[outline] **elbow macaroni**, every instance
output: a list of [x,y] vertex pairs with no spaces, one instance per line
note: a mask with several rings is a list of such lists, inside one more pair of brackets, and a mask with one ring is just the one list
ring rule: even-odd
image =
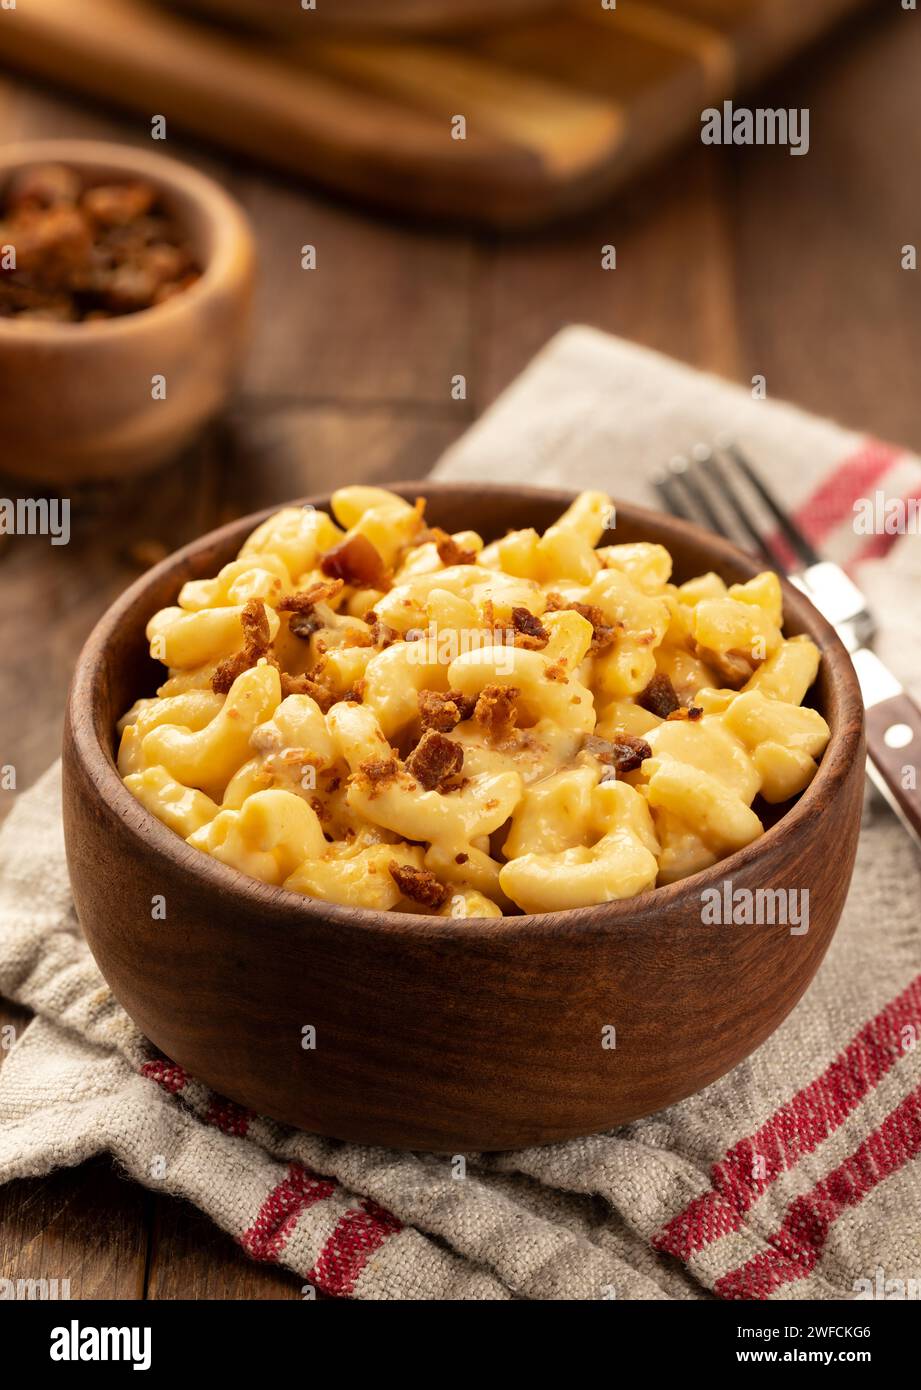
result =
[[819,652],[807,637],[784,638],[781,587],[771,572],[729,587],[714,573],[674,585],[667,549],[645,542],[600,546],[614,508],[602,493],[585,493],[542,535],[528,528],[488,544],[470,530],[451,535],[425,524],[422,508],[375,487],[344,487],[332,495],[332,517],[311,508],[286,508],[264,522],[214,578],[189,581],[147,627],[151,652],[169,671],[155,698],[140,698],[120,722],[119,773],[142,804],[194,847],[255,878],[320,900],[383,911],[423,912],[457,919],[567,909],[629,897],[707,867],[761,835],[763,806],[788,801],[809,785],[830,734],[822,715],[802,703],[818,672]]

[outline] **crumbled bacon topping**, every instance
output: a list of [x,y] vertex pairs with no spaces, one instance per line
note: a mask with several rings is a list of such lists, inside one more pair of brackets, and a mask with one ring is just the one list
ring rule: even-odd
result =
[[337,578],[314,582],[307,589],[296,592],[281,599],[277,606],[279,611],[286,611],[294,613],[303,613],[312,610],[317,603],[326,602],[337,595],[344,586],[343,580]]
[[314,583],[304,590],[288,595],[281,599],[277,606],[278,611],[290,613],[289,628],[292,634],[305,639],[311,636],[317,629],[323,625],[321,617],[316,613],[316,605],[321,602],[326,602],[337,594],[344,586],[342,579],[331,579]]
[[462,746],[434,729],[428,729],[406,762],[406,770],[427,790],[443,790],[445,783],[459,774],[463,766],[464,752]]
[[320,567],[323,573],[332,578],[340,579],[347,584],[362,588],[385,589],[389,583],[386,569],[382,557],[370,540],[359,532],[346,538],[322,557]]
[[388,868],[394,882],[404,896],[421,905],[437,909],[444,905],[450,895],[450,890],[428,870],[416,868],[407,864],[401,864],[394,860],[390,862]]
[[326,713],[340,697],[320,682],[307,675],[293,676],[284,672],[280,673],[282,695],[284,699],[291,694],[305,694],[314,699],[322,712]]
[[483,688],[477,701],[474,713],[474,717],[488,735],[495,739],[500,739],[508,737],[516,725],[517,719],[516,701],[521,691],[516,687],[508,686],[488,685]]
[[373,789],[381,787],[396,779],[400,771],[400,764],[395,754],[392,752],[379,758],[368,759],[360,764],[359,769]]
[[268,618],[264,604],[261,600],[254,598],[247,601],[241,614],[244,645],[240,651],[220,662],[212,676],[211,685],[214,693],[227,694],[240,673],[256,665],[261,658],[269,656],[271,640]]
[[637,698],[637,702],[640,706],[661,719],[665,719],[680,707],[680,703],[671,680],[668,675],[660,672],[656,674]]
[[434,541],[440,560],[445,567],[460,565],[468,565],[476,562],[476,552],[462,546],[448,533],[438,527],[433,527],[427,531],[425,539]]
[[592,735],[585,739],[584,749],[614,771],[614,776],[621,776],[640,767],[643,760],[652,756],[651,746],[642,738],[624,733],[618,733],[614,738],[608,740]]
[[551,593],[547,598],[547,611],[574,611],[589,621],[593,629],[593,634],[590,650],[591,654],[597,654],[605,650],[615,642],[619,632],[623,630],[623,623],[610,624],[599,606],[577,602],[567,602],[559,593]]
[[534,650],[543,648],[549,640],[549,633],[539,618],[533,614],[525,606],[516,606],[511,609],[511,620],[515,635],[515,644]]
[[393,644],[399,638],[399,633],[381,620],[375,611],[371,609],[364,616],[364,622],[369,625],[372,645],[384,649]]
[[432,729],[444,733],[450,732],[459,723],[470,718],[475,709],[476,701],[456,691],[439,692],[432,690],[421,690],[418,695],[418,706],[423,729]]
[[667,717],[667,722],[682,721],[686,721],[696,722],[703,716],[703,708],[694,706],[682,707],[671,712]]

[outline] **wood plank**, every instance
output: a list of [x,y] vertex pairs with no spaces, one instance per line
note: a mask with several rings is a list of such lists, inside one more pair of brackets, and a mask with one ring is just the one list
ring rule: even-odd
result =
[[[254,342],[246,378],[246,391],[256,394],[291,394],[307,401],[430,403],[450,407],[451,376],[469,371],[472,329],[469,306],[473,259],[468,242],[458,237],[443,237],[387,223],[371,223],[354,212],[274,181],[244,176],[235,188],[259,233],[260,271]],[[317,269],[301,269],[301,247],[316,246]]]
[[303,1299],[304,1280],[292,1272],[271,1264],[258,1263],[248,1257],[236,1243],[190,1203],[161,1195],[156,1201],[151,1233],[151,1250],[146,1297],[151,1300],[196,1299],[210,1300],[229,1299],[238,1300]]
[[809,155],[794,159],[769,146],[715,152],[719,161],[733,169],[735,189],[731,218],[738,259],[738,300],[744,377],[765,373],[769,397],[786,398],[856,428],[921,449],[921,421],[918,414],[918,365],[921,360],[921,272],[901,269],[901,247],[921,243],[917,172],[921,159],[921,131],[917,119],[917,75],[921,58],[921,25],[916,14],[900,11],[883,25],[870,16],[856,22],[814,62],[799,67],[771,91],[772,105],[811,107],[811,137]]
[[[701,148],[672,163],[631,193],[564,231],[542,234],[523,246],[497,243],[484,253],[480,295],[482,322],[488,326],[482,335],[480,366],[474,377],[477,407],[487,405],[518,373],[554,332],[571,322],[588,323],[697,365],[733,377],[738,371],[731,245],[721,208],[723,193],[720,168]],[[601,269],[602,246],[616,246],[617,269]]]
[[99,1158],[72,1170],[63,1169],[42,1178],[18,1180],[0,1187],[0,1278],[68,1281],[70,1299],[136,1300],[143,1296],[146,1263],[149,1196],[145,1190],[118,1176],[108,1158]]
[[364,409],[344,409],[338,406],[308,407],[289,402],[269,406],[263,411],[250,410],[243,419],[235,421],[237,458],[231,494],[236,515],[265,506],[282,503],[296,496],[325,491],[346,481],[362,481],[386,487],[388,482],[426,476],[442,452],[464,431],[469,419],[469,403],[457,402],[427,413],[414,407],[404,412],[389,406]]
[[562,0],[388,0],[385,6],[378,0],[336,0],[333,5],[321,4],[309,12],[292,7],[289,0],[259,0],[258,10],[250,0],[178,0],[183,7],[215,14],[224,19],[242,19],[248,23],[288,32],[302,31],[305,25],[322,29],[373,30],[382,32],[451,31],[482,23],[507,23],[519,17],[560,4]]

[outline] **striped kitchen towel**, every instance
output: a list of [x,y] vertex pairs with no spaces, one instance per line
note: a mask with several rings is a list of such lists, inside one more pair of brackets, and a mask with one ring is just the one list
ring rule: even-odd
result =
[[[811,989],[775,1035],[730,1074],[687,1101],[610,1133],[542,1148],[453,1159],[347,1145],[291,1130],[222,1099],[151,1049],[108,992],[82,939],[70,900],[60,822],[60,775],[56,766],[20,798],[0,836],[0,991],[37,1012],[0,1069],[0,1180],[38,1174],[108,1151],[139,1183],[185,1196],[235,1237],[253,1258],[287,1265],[312,1289],[358,1299],[827,1299],[918,1295],[921,1268],[921,858],[887,811],[868,801],[852,888],[837,935]],[[921,544],[916,536],[854,528],[862,506],[921,497],[921,464],[911,456],[587,329],[562,333],[438,466],[439,476],[606,488],[618,497],[650,504],[648,474],[674,453],[728,430],[744,445],[821,548],[852,565],[880,620],[880,654],[921,697]]]

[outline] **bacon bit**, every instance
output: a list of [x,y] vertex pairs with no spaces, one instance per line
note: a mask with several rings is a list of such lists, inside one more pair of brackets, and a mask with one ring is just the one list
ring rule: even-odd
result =
[[497,740],[507,738],[513,730],[517,721],[517,711],[514,704],[520,693],[519,688],[510,686],[487,685],[483,689],[477,701],[474,713],[474,717],[488,735]]
[[391,751],[390,754],[379,759],[371,758],[359,764],[359,770],[371,785],[372,791],[387,784],[398,776],[400,771],[400,764],[395,754]]
[[559,594],[554,592],[547,596],[547,611],[574,611],[589,621],[593,629],[593,634],[590,651],[594,656],[605,650],[615,642],[624,625],[619,621],[613,624],[608,623],[602,610],[596,605],[585,604],[578,602],[568,602]]
[[241,614],[244,645],[240,651],[220,662],[212,676],[211,685],[214,693],[227,694],[234,682],[243,671],[254,667],[261,658],[269,656],[271,640],[268,618],[263,601],[254,598],[247,601]]
[[300,613],[309,612],[319,602],[325,602],[337,595],[344,588],[344,581],[338,578],[314,582],[306,589],[284,597],[277,606],[278,610]]
[[430,871],[399,863],[394,860],[388,866],[391,877],[404,896],[417,903],[437,909],[444,905],[450,895],[450,889],[439,881]]
[[531,613],[526,607],[516,606],[511,609],[511,622],[516,635],[515,645],[534,650],[540,649],[546,646],[550,635],[539,618]]
[[703,714],[703,709],[695,706],[683,707],[671,712],[666,718],[666,722],[681,721],[685,722],[690,721],[695,722],[701,718]]
[[442,733],[429,729],[423,735],[420,741],[406,762],[406,769],[420,784],[425,790],[443,790],[445,782],[459,774],[463,765],[464,753],[461,745],[449,739]]
[[322,620],[315,610],[315,604],[329,600],[336,595],[344,586],[341,578],[315,582],[309,588],[284,597],[277,605],[278,611],[290,613],[289,628],[292,634],[306,640],[324,624]]
[[664,720],[681,706],[670,677],[663,673],[657,673],[637,698],[637,703],[643,708]]
[[418,706],[423,729],[431,729],[444,733],[450,732],[459,723],[470,718],[476,706],[476,701],[455,691],[439,692],[432,690],[423,690],[418,693]]
[[345,702],[351,702],[359,704],[363,702],[365,687],[365,682],[363,678],[361,678],[340,698]]
[[305,694],[313,698],[323,713],[327,712],[339,697],[332,691],[321,683],[306,675],[293,676],[281,671],[280,676],[283,699],[292,694]]
[[372,645],[384,649],[393,644],[399,637],[399,633],[381,620],[375,611],[371,609],[364,616],[363,621],[368,624],[371,630],[370,636]]
[[[587,737],[583,745],[584,750],[612,769],[615,777],[640,767],[643,760],[652,756],[651,746],[642,738],[620,732],[611,740],[606,740],[594,735]],[[609,776],[601,780],[612,780]]]
[[474,564],[476,560],[476,552],[462,546],[448,533],[439,527],[431,527],[424,534],[424,539],[435,543],[439,558],[445,567]]
[[455,864],[462,865],[468,862],[470,856],[466,853],[459,853],[455,855]]
[[347,584],[363,588],[383,589],[389,586],[386,569],[381,556],[372,543],[360,532],[346,538],[323,556],[320,566],[322,572],[332,578],[340,579]]
[[556,682],[565,682],[568,677],[567,663],[562,657],[556,661],[547,665],[544,670],[545,679]]

